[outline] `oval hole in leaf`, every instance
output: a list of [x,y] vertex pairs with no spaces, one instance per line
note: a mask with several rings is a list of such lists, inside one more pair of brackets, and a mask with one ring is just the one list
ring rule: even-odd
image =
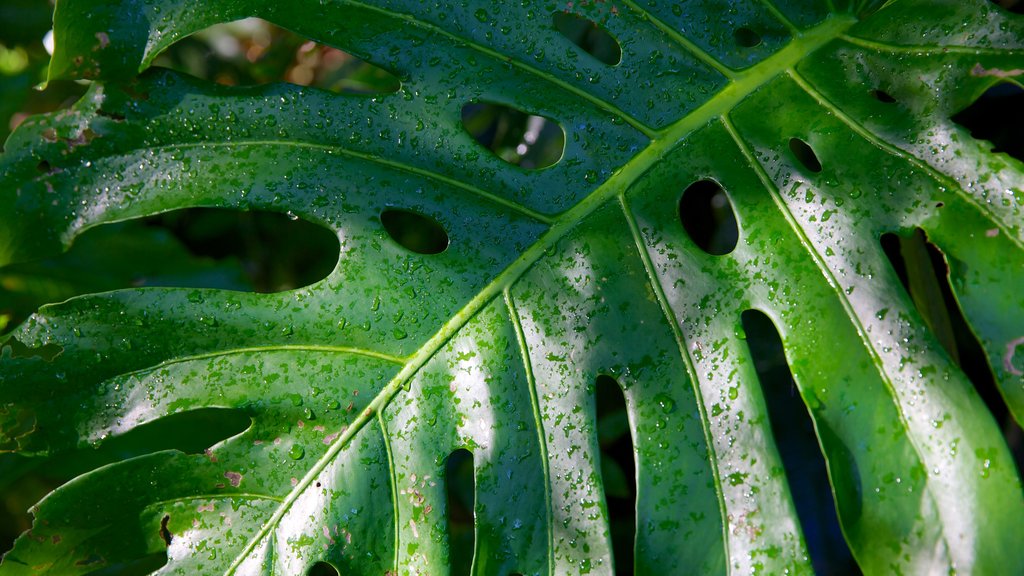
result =
[[794,137],[789,140],[789,147],[795,158],[809,171],[815,173],[820,173],[822,170],[822,166],[813,149],[807,143],[800,139]]
[[613,551],[615,574],[632,574],[634,566],[633,558],[636,527],[636,481],[634,457],[634,448],[623,391],[615,379],[607,375],[601,375],[596,378],[595,394],[598,440],[600,448],[600,469],[609,516]]
[[750,48],[758,46],[762,42],[762,38],[758,33],[751,29],[746,27],[741,27],[734,30],[734,39],[739,46],[746,48]]
[[879,89],[871,90],[871,95],[877,100],[884,103],[895,103],[896,99],[887,92],[883,90]]
[[475,486],[473,454],[465,449],[457,449],[448,456],[445,467],[445,480],[447,499],[447,513],[451,574],[457,576],[470,575],[475,547],[475,531],[474,518]]
[[319,561],[312,565],[306,572],[306,576],[340,576],[339,570],[331,564],[323,561]]
[[969,106],[952,116],[952,121],[968,129],[975,139],[986,140],[992,144],[990,150],[994,153],[1005,153],[1024,163],[1024,88],[1009,82],[1001,82],[991,87]]
[[721,185],[710,179],[704,179],[693,183],[685,190],[680,200],[678,210],[681,223],[695,244],[707,253],[714,255],[724,255],[733,251],[738,241],[739,234],[737,221],[730,201]]
[[563,11],[556,11],[552,17],[554,25],[561,34],[595,58],[607,65],[614,66],[620,63],[622,54],[621,47],[617,40],[603,27],[592,21],[579,15]]
[[224,85],[260,85],[284,80],[296,85],[313,87],[339,93],[382,94],[398,92],[401,84],[397,77],[382,69],[336,48],[322,44],[256,17],[223,24],[218,24],[192,34],[169,47],[154,60],[153,64],[172,69]]
[[527,113],[502,104],[484,102],[466,104],[461,111],[463,127],[476,141],[502,159],[512,164],[528,169],[542,169],[553,165],[561,159],[565,146],[565,135],[560,126],[554,121],[544,117]]
[[882,234],[881,244],[885,254],[918,312],[931,332],[970,381],[995,419],[1014,458],[1019,473],[1024,472],[1024,432],[1014,418],[998,386],[985,350],[969,325],[953,292],[949,277],[950,271],[945,255],[927,236],[921,228],[916,228],[907,236],[890,233]]
[[389,208],[381,212],[380,219],[385,229],[392,239],[405,248],[416,253],[429,255],[444,252],[449,244],[448,234],[436,220],[413,211]]
[[285,214],[259,210],[249,211],[215,208],[192,208],[172,211],[146,220],[152,226],[168,229],[187,246],[194,255],[222,261],[238,260],[252,285],[252,291],[260,293],[274,293],[308,286],[326,278],[337,264],[340,252],[340,243],[335,233],[323,226],[306,220],[290,212]]
[[8,316],[13,327],[44,304],[63,301],[76,295],[145,286],[211,288],[263,293],[279,292],[309,285],[324,279],[337,264],[341,248],[336,234],[322,226],[275,212],[206,208],[193,208],[168,212],[160,215],[92,228],[79,235],[66,253],[42,260],[0,267],[0,316]]
[[[741,315],[741,321],[750,353],[762,388],[774,440],[779,452],[796,509],[816,574],[860,574],[840,527],[825,461],[818,443],[813,422],[794,381],[786,359],[781,338],[771,319],[759,310],[746,310]],[[844,500],[856,499],[852,494]]]

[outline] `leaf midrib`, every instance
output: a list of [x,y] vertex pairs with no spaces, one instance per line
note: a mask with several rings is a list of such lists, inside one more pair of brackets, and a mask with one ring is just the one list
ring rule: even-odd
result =
[[381,412],[401,389],[406,388],[418,371],[486,305],[501,294],[524,274],[550,249],[587,216],[629,188],[688,135],[722,115],[764,84],[795,66],[801,59],[838,37],[857,21],[852,15],[833,15],[820,24],[795,37],[788,45],[760,63],[737,74],[734,81],[693,112],[654,134],[651,143],[585,198],[557,218],[547,232],[528,248],[464,306],[413,354],[398,373],[350,424],[309,471],[303,476],[277,509],[234,560],[225,573],[234,574],[246,557],[275,529],[292,504],[374,415]]

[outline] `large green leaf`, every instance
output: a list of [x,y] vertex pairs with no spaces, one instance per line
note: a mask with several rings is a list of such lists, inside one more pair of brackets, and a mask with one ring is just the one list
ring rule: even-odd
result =
[[[27,121],[7,142],[0,188],[0,264],[57,254],[86,228],[189,206],[286,211],[336,231],[342,245],[336,269],[320,283],[278,295],[166,288],[132,289],[80,297],[43,308],[14,332],[0,359],[3,444],[40,458],[88,448],[180,411],[225,407],[251,417],[252,427],[200,454],[161,449],[95,469],[56,490],[35,508],[36,523],[5,558],[0,573],[81,574],[127,566],[142,569],[168,554],[167,573],[301,573],[321,559],[349,574],[445,574],[449,559],[443,462],[458,447],[474,453],[475,574],[610,573],[613,566],[592,399],[596,376],[612,375],[623,388],[635,451],[637,573],[806,573],[812,569],[739,317],[747,309],[763,310],[775,323],[826,460],[842,528],[858,563],[866,573],[1024,573],[1024,497],[1013,459],[989,410],[922,320],[878,244],[880,233],[921,227],[948,258],[952,285],[1016,421],[1024,419],[1024,190],[1024,165],[975,140],[948,119],[989,86],[1024,69],[1024,20],[981,0],[854,2],[798,0],[587,3],[366,1],[218,2],[62,0],[57,7],[52,75],[100,79],[73,109]],[[373,97],[347,96],[284,84],[228,88],[146,65],[173,41],[213,24],[255,15],[360,56],[400,76],[400,92]],[[535,172],[507,164],[479,146],[461,126],[460,109],[475,100],[502,103],[558,121],[567,136],[565,153],[556,166]],[[735,210],[741,237],[732,253],[716,257],[700,250],[680,224],[677,206],[685,186],[706,177],[722,183]],[[451,245],[439,254],[414,254],[391,239],[379,217],[388,206],[427,214],[446,229]],[[591,57],[556,31],[551,15],[562,9],[599,21],[622,45],[622,63],[611,66]],[[822,166],[815,173],[790,150],[791,137],[808,143]],[[739,27],[758,33],[761,43],[744,48],[733,35]],[[878,88],[896,99],[885,103],[871,95]]]

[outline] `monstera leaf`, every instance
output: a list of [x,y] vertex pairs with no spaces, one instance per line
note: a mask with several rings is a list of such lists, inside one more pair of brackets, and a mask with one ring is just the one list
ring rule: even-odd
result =
[[[34,508],[35,524],[5,557],[0,573],[82,574],[155,569],[182,574],[301,574],[326,562],[345,574],[446,574],[452,553],[446,516],[445,461],[458,448],[472,452],[475,575],[612,573],[611,539],[597,437],[594,394],[597,377],[613,378],[624,394],[635,457],[636,573],[807,573],[813,569],[802,529],[740,318],[756,309],[774,321],[826,462],[842,531],[860,568],[871,574],[1024,574],[1024,499],[1015,463],[992,415],[908,296],[878,241],[882,233],[921,230],[946,256],[951,284],[1015,420],[1024,418],[1024,167],[949,120],[989,86],[1021,77],[1024,61],[1024,19],[983,0],[590,2],[267,1],[60,0],[50,76],[96,80],[74,108],[27,121],[7,141],[0,187],[0,264],[56,255],[89,227],[192,206],[286,212],[336,232],[340,258],[327,279],[297,290],[259,294],[192,288],[141,288],[87,295],[43,308],[9,335],[0,360],[1,443],[29,457],[59,459],[194,412],[244,420],[243,430],[205,450],[176,446],[173,425],[140,452],[91,470],[57,489]],[[402,81],[393,95],[345,95],[282,83],[230,88],[148,65],[170,44],[210,25],[257,16],[380,65]],[[537,171],[509,164],[478,144],[462,125],[462,108],[473,103],[502,104],[558,123],[566,146],[557,164]],[[680,222],[680,196],[700,180],[724,188],[740,232],[735,246],[706,251]],[[572,14],[616,39],[621,61],[593,56],[559,31],[556,14]],[[397,212],[443,236],[442,249],[416,251],[386,223]]]

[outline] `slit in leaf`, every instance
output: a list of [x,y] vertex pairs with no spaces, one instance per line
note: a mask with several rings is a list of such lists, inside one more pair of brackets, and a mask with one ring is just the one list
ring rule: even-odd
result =
[[401,84],[397,77],[382,69],[336,48],[322,44],[256,17],[208,27],[185,38],[169,47],[154,60],[154,65],[169,68],[224,85],[259,85],[278,81],[282,78],[293,84],[318,88],[337,93],[384,94],[397,92]]
[[557,30],[564,36],[593,57],[607,65],[614,66],[620,63],[622,54],[620,44],[605,28],[590,20],[579,15],[563,11],[553,12],[553,22]]
[[[166,552],[157,552],[140,557],[107,564],[101,568],[88,572],[88,576],[147,576],[157,571],[166,565],[168,560]],[[97,556],[91,556],[75,563],[76,565],[85,567],[95,564],[105,563],[105,560]]]
[[967,321],[951,287],[949,264],[943,252],[929,240],[922,228],[916,228],[907,236],[890,233],[882,234],[881,246],[915,307],[929,329],[951,358],[969,379],[998,424],[1017,465],[1018,472],[1024,471],[1024,434],[1009,409],[998,387],[986,353]]
[[413,211],[389,208],[381,212],[380,219],[386,231],[393,240],[405,248],[413,252],[428,255],[443,253],[449,245],[449,236],[442,226],[434,219]]
[[951,120],[969,130],[974,139],[985,140],[992,144],[991,153],[1004,153],[1024,163],[1024,88],[1013,82],[1000,82],[989,88],[969,106],[952,116]]
[[477,142],[505,161],[526,169],[542,169],[553,165],[561,159],[565,146],[565,134],[557,123],[545,117],[524,112],[509,106],[495,103],[482,102],[466,104],[461,111],[463,127]]
[[[32,519],[28,512],[29,506],[70,480],[103,466],[128,459],[165,450],[176,450],[189,454],[202,454],[220,442],[244,432],[252,423],[248,415],[241,410],[209,407],[176,413],[139,426],[95,445],[61,453],[48,460],[25,458],[17,454],[0,454],[0,488],[8,495],[11,502],[26,503],[15,510],[0,509],[0,553],[12,546],[14,537],[31,526]],[[166,542],[173,536],[167,529],[166,523],[162,522],[159,528],[161,538]]]
[[340,247],[337,235],[322,226],[274,212],[246,211],[212,208],[193,208],[169,212],[156,216],[94,227],[82,233],[66,253],[39,261],[14,264],[0,268],[0,316],[7,317],[10,325],[17,325],[44,304],[63,301],[74,296],[126,288],[159,286],[222,289],[247,292],[272,293],[306,286],[325,279],[338,262]]
[[[112,436],[97,445],[97,450],[85,452],[84,459],[94,465],[117,459],[125,459],[164,450],[176,450],[189,454],[202,454],[219,442],[242,433],[249,428],[252,422],[248,414],[240,409],[215,407],[204,407],[171,414],[140,425],[116,436]],[[67,457],[68,464],[75,464],[75,455]]]
[[465,449],[457,449],[450,454],[446,460],[445,479],[447,498],[447,512],[451,576],[468,576],[471,572],[475,548],[475,527],[474,520],[475,484],[473,454]]
[[63,347],[57,344],[51,343],[38,346],[29,346],[12,337],[0,344],[0,356],[8,350],[12,358],[28,358],[37,357],[47,362],[51,362],[63,352]]
[[165,514],[162,518],[160,523],[160,527],[158,532],[161,538],[164,542],[166,546],[170,547],[173,537],[173,535],[168,528],[168,524],[170,520],[170,514]]
[[762,40],[761,36],[758,33],[751,29],[746,27],[741,27],[734,30],[734,38],[738,46],[749,48],[755,47],[761,44]]
[[822,166],[814,151],[809,144],[798,138],[791,138],[789,141],[789,147],[792,153],[802,166],[813,173],[820,173],[822,170]]
[[318,561],[311,566],[306,572],[306,576],[340,576],[340,573],[338,569],[330,563],[322,561]]
[[778,449],[815,572],[819,574],[861,574],[841,531],[825,461],[818,443],[813,422],[794,381],[785,356],[782,341],[774,324],[768,316],[758,310],[746,310],[741,315],[741,322],[765,399],[774,441]]
[[729,198],[720,184],[710,179],[702,179],[688,186],[681,197],[678,208],[679,218],[684,228],[692,240],[704,251],[713,255],[724,255],[733,251],[738,241],[739,232],[737,220]]
[[595,394],[598,435],[600,450],[600,468],[609,517],[615,575],[632,575],[634,568],[634,548],[636,529],[636,498],[637,494],[633,443],[622,389],[613,377],[601,375],[596,378]]

